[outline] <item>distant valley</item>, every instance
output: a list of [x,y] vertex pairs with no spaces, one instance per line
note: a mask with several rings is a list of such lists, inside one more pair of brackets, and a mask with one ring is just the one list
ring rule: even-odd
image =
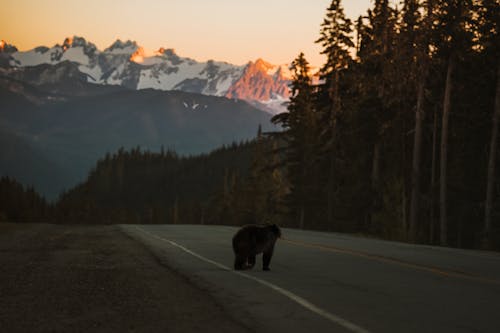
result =
[[[196,154],[210,151],[225,144],[254,138],[260,125],[265,132],[274,128],[270,122],[271,114],[258,109],[243,100],[178,91],[166,91],[150,89],[136,90],[121,86],[93,84],[81,79],[81,72],[77,71],[74,63],[66,61],[55,65],[43,64],[23,69],[20,75],[0,76],[0,175],[13,177],[27,185],[31,185],[50,199],[55,199],[63,189],[67,189],[84,180],[98,159],[122,147],[126,149],[137,147],[154,151],[173,150],[181,154]],[[56,80],[43,81],[44,73],[64,74]]]

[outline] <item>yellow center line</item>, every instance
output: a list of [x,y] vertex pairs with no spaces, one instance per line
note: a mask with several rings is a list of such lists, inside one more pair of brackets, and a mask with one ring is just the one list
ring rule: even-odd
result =
[[412,263],[401,260],[378,255],[375,255],[360,251],[346,249],[334,246],[328,245],[308,243],[300,241],[288,239],[281,239],[285,242],[295,245],[305,247],[318,249],[355,256],[368,259],[414,269],[427,272],[441,276],[451,278],[459,278],[484,283],[500,285],[500,280],[478,276],[462,272],[460,272],[445,270],[435,267]]

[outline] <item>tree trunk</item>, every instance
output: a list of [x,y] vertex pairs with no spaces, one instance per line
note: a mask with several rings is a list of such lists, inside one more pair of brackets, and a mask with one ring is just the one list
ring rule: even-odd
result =
[[[402,132],[401,139],[402,150],[401,159],[401,168],[402,182],[401,197],[402,201],[401,205],[402,209],[401,220],[402,232],[401,236],[404,237],[404,240],[408,240],[408,212],[407,185],[405,167],[407,163],[407,144],[406,139],[407,141],[406,135]],[[403,123],[402,128],[406,130],[406,123],[403,118]]]
[[205,224],[205,211],[204,207],[201,207],[200,218],[200,224],[203,225]]
[[407,238],[406,229],[407,231],[407,203],[406,186],[404,181],[403,183],[401,196],[402,198],[402,214],[401,214],[403,230],[404,232],[403,237]]
[[440,243],[443,247],[447,245],[447,162],[448,140],[449,118],[451,107],[451,97],[453,86],[453,78],[455,63],[455,59],[452,54],[449,59],[447,71],[443,108],[442,122],[441,139],[440,177]]
[[304,225],[305,213],[305,209],[303,203],[300,207],[299,220],[299,229],[304,229],[305,223]]
[[329,228],[333,228],[335,195],[336,191],[335,186],[335,160],[338,146],[336,128],[337,130],[337,117],[340,112],[339,78],[339,71],[335,70],[329,93],[329,96],[332,102],[330,118],[331,125],[332,145],[330,155],[330,167],[328,180],[327,209],[327,220]]
[[493,204],[493,200],[495,177],[496,158],[497,152],[498,133],[498,129],[500,114],[500,63],[497,68],[497,80],[496,89],[495,108],[492,121],[492,131],[490,143],[490,147],[488,167],[488,172],[485,207],[485,213],[484,232],[487,242],[491,231],[492,210]]
[[373,147],[372,169],[371,180],[371,196],[370,219],[370,224],[372,224],[374,220],[374,215],[377,209],[378,209],[379,201],[378,195],[379,191],[380,177],[380,143],[376,142]]
[[373,190],[376,191],[378,188],[380,181],[380,143],[378,142],[374,144],[373,151],[372,170],[371,185]]
[[415,128],[413,152],[412,171],[412,184],[410,210],[410,229],[409,233],[411,242],[415,242],[417,237],[417,230],[420,194],[420,174],[422,137],[423,129],[424,109],[423,105],[425,96],[425,76],[424,74],[419,84],[415,117]]
[[327,218],[328,228],[331,228],[331,230],[334,230],[333,226],[334,214],[334,198],[335,194],[334,187],[334,161],[333,156],[330,156],[330,167],[328,179],[327,200]]
[[430,211],[429,242],[433,245],[435,242],[435,233],[436,229],[435,220],[435,202],[436,182],[436,178],[437,144],[437,139],[438,121],[437,106],[434,109],[434,119],[432,141],[432,152],[431,173],[430,196]]
[[179,202],[178,197],[176,197],[173,208],[172,217],[173,221],[171,222],[174,224],[179,224]]

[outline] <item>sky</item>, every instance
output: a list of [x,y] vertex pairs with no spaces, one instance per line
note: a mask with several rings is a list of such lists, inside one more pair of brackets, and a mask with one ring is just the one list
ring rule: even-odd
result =
[[[67,37],[76,35],[94,43],[101,50],[109,46],[117,39],[134,40],[151,53],[162,47],[175,49],[179,56],[192,58],[199,61],[205,61],[211,59],[242,65],[251,60],[261,58],[273,64],[281,64],[290,63],[300,52],[304,52],[307,60],[314,66],[321,66],[325,59],[320,55],[321,47],[313,42],[319,38],[320,27],[331,0],[110,0],[2,0],[0,27],[0,38],[15,46],[20,50],[27,50],[42,45],[49,47],[62,42]],[[343,0],[346,15],[354,19],[365,13],[370,5],[370,0]]]

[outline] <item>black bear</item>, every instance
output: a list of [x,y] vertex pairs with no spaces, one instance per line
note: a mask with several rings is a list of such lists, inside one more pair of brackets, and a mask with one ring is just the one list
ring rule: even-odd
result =
[[268,271],[276,240],[281,237],[281,229],[275,224],[266,224],[262,225],[250,224],[242,227],[234,236],[232,240],[233,249],[235,254],[234,269],[236,270],[251,269],[255,265],[256,259],[256,255],[263,253],[263,270]]

